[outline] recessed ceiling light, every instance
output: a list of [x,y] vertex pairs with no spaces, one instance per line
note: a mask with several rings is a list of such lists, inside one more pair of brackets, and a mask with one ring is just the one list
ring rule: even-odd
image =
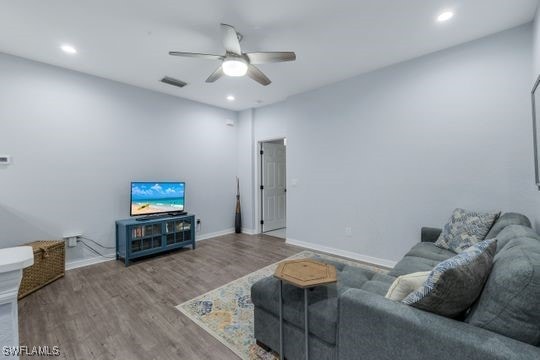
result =
[[444,22],[450,20],[454,15],[455,14],[451,11],[446,11],[442,13],[437,17],[437,21],[440,22]]
[[73,46],[69,45],[62,45],[61,48],[65,53],[72,54],[76,54],[77,52],[77,51]]
[[234,101],[235,99],[236,98],[232,95],[229,95],[225,98],[229,101]]

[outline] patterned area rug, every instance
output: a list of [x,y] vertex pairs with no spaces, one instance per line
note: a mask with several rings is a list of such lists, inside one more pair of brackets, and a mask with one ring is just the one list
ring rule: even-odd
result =
[[[274,273],[278,263],[275,263],[195,298],[177,306],[177,309],[225,345],[241,358],[247,360],[273,360],[278,358],[275,353],[270,353],[256,345],[254,335],[254,311],[250,295],[251,286],[257,281]],[[288,258],[287,260],[304,258],[316,256],[322,259],[336,260],[354,266],[363,267],[374,271],[385,272],[385,270],[375,267],[322,254],[309,251],[303,251]]]

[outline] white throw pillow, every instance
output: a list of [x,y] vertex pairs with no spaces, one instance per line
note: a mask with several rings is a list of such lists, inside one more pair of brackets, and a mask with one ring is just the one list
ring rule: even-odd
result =
[[393,282],[388,291],[385,297],[391,300],[397,301],[401,301],[414,291],[421,287],[428,277],[431,272],[429,270],[424,272],[418,272],[404,275],[400,276]]

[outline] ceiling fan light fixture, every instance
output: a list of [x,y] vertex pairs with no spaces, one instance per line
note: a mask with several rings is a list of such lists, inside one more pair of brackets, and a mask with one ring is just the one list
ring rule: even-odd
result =
[[231,59],[225,59],[222,65],[223,71],[225,75],[233,77],[238,77],[245,76],[247,72],[248,68],[248,64],[244,59],[240,58],[233,58]]
[[242,37],[233,26],[221,23],[222,40],[225,51],[224,55],[209,54],[175,51],[170,51],[168,55],[215,60],[220,61],[220,66],[204,81],[207,83],[213,83],[224,76],[237,77],[242,77],[246,75],[264,87],[269,85],[273,82],[259,69],[255,65],[271,63],[292,61],[296,60],[296,54],[291,51],[253,52],[243,53],[240,45],[240,41]]

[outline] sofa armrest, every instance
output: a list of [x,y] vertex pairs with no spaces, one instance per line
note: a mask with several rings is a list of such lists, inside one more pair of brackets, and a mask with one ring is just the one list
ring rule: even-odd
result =
[[338,360],[393,360],[397,359],[438,360],[472,359],[497,360],[540,359],[540,348],[458,321],[420,310],[359,289],[349,289],[339,297]]
[[426,227],[422,227],[421,230],[421,242],[435,242],[438,238],[442,231],[442,229],[438,228]]

